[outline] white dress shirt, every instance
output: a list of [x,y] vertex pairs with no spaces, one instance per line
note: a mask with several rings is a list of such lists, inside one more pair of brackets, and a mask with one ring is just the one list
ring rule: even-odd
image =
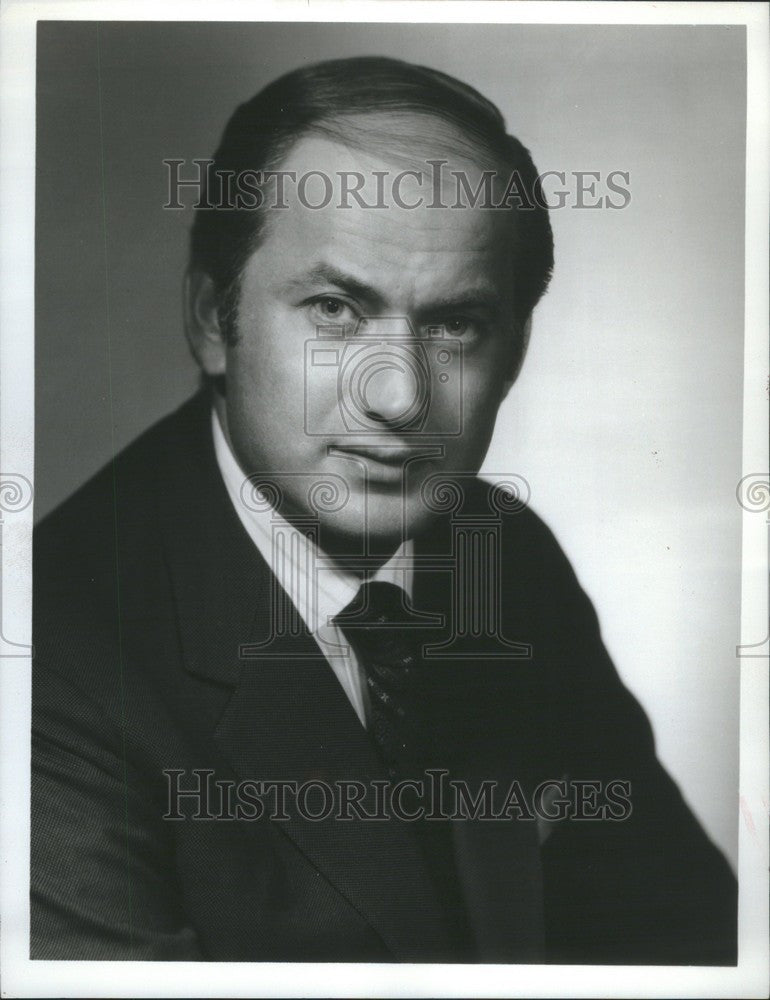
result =
[[[366,726],[368,700],[361,670],[354,652],[341,631],[331,620],[353,600],[363,580],[354,573],[343,569],[324,558],[313,541],[290,525],[273,509],[259,511],[243,502],[241,490],[246,477],[234,456],[220,424],[216,411],[212,409],[212,430],[216,457],[229,497],[245,529],[323,652],[362,724]],[[412,542],[408,539],[394,553],[390,559],[367,578],[392,583],[403,588],[411,599],[413,589]],[[276,558],[273,541],[277,524],[286,542],[282,548],[282,558]],[[319,567],[309,575],[310,566]]]

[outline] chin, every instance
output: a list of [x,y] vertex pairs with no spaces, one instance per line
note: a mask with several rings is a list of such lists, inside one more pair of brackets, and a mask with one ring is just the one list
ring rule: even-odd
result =
[[320,534],[319,541],[322,549],[332,556],[338,555],[351,556],[360,555],[389,556],[408,538],[416,537],[430,522],[430,514],[420,502],[408,497],[405,503],[401,496],[384,497],[375,495],[369,497],[369,502],[365,505],[362,496],[352,495],[342,509],[319,517]]

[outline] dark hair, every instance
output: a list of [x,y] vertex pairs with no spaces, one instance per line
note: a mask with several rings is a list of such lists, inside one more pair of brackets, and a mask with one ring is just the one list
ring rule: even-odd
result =
[[[519,203],[505,210],[516,212],[514,262],[515,323],[520,330],[547,287],[553,265],[552,232],[537,172],[527,148],[506,132],[505,122],[497,107],[471,87],[439,71],[384,57],[358,57],[324,62],[290,72],[268,85],[249,101],[239,106],[228,122],[210,168],[211,173],[275,170],[294,144],[305,134],[316,132],[338,135],[347,117],[377,112],[427,115],[446,123],[467,140],[476,157],[491,158],[516,177]],[[233,335],[241,272],[257,245],[264,226],[264,210],[197,208],[191,234],[191,267],[210,275],[218,295],[220,320],[226,334]]]

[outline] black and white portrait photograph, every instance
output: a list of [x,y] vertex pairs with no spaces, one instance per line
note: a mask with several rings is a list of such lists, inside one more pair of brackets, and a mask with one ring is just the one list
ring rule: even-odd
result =
[[3,748],[3,956],[9,996],[765,996],[768,987],[767,564],[770,499],[767,465],[768,8],[762,4],[425,3],[275,4],[14,3],[3,10],[1,612]]

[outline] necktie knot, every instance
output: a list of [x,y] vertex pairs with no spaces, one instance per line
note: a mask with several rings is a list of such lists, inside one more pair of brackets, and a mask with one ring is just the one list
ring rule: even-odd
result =
[[407,604],[407,595],[403,589],[391,583],[376,580],[363,583],[353,600],[334,620],[342,627],[384,627],[414,626],[416,618]]
[[371,581],[363,584],[354,599],[334,620],[355,650],[367,663],[394,672],[393,683],[400,681],[397,674],[410,671],[418,661],[423,638],[422,623],[407,605],[406,591],[396,585],[379,581]]

